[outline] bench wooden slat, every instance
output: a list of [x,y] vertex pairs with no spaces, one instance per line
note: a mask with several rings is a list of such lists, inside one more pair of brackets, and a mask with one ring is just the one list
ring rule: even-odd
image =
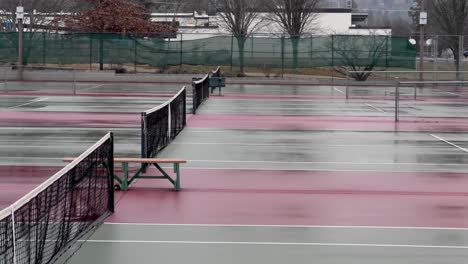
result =
[[[117,162],[138,163],[143,163],[150,164],[154,163],[163,164],[176,163],[180,164],[183,163],[187,163],[187,161],[186,160],[178,159],[173,159],[153,158],[135,158],[115,157],[113,162]],[[75,158],[70,157],[66,157],[62,160],[70,162],[74,160]]]

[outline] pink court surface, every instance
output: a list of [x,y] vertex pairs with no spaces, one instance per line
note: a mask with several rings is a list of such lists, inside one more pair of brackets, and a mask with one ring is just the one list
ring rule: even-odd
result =
[[[189,162],[182,166],[182,191],[174,192],[168,182],[157,180],[138,180],[126,191],[116,191],[116,210],[72,258],[68,263],[153,263],[157,260],[174,263],[312,263],[466,263],[468,256],[468,93],[462,89],[445,92],[431,89],[421,92],[422,96],[416,100],[405,98],[401,102],[401,121],[394,122],[394,101],[379,91],[370,90],[345,100],[342,87],[278,85],[242,85],[230,84],[219,97],[216,91],[199,109],[196,115],[188,115],[187,128],[161,153],[160,157],[185,159]],[[137,157],[140,153],[140,112],[162,103],[179,89],[181,85],[147,85],[139,87],[107,84],[89,85],[74,95],[45,87],[43,95],[40,87],[0,92],[0,209],[5,208],[65,166],[61,158],[79,154],[108,131],[115,133],[115,155]],[[187,100],[188,112],[192,112],[190,94]]]

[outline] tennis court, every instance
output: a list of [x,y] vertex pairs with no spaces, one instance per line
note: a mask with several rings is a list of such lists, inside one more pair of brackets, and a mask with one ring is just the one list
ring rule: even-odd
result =
[[[464,263],[468,256],[468,176],[467,172],[468,122],[463,89],[441,96],[434,90],[423,91],[425,98],[416,101],[408,99],[401,101],[401,122],[394,123],[392,95],[385,96],[385,90],[367,89],[366,96],[345,100],[343,86],[239,85],[232,84],[224,88],[222,96],[213,95],[198,109],[197,114],[187,116],[187,126],[160,154],[160,158],[182,158],[189,162],[182,166],[182,191],[174,192],[166,181],[137,180],[127,192],[115,191],[115,211],[71,259],[68,263],[153,263],[157,261],[208,263],[282,263],[289,261],[300,263]],[[22,94],[10,91],[0,96],[0,208],[4,208],[38,185],[64,166],[63,157],[79,155],[109,131],[113,131],[116,156],[140,156],[140,112],[163,103],[180,89],[180,85],[155,85],[136,88],[123,85],[119,86],[104,86],[93,89],[97,94]],[[191,113],[191,100],[187,98],[187,113]]]

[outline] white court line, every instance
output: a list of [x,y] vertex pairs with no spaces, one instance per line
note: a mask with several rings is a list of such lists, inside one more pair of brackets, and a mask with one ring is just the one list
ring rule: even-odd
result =
[[437,227],[415,227],[393,226],[336,226],[314,225],[252,225],[244,224],[246,225],[238,224],[182,224],[160,223],[117,223],[107,222],[103,225],[120,225],[143,226],[162,226],[189,227],[243,227],[250,228],[248,227],[256,228],[254,227],[263,228],[305,228],[328,229],[387,229],[392,230],[397,229],[406,230],[410,229],[419,230],[441,230],[464,231],[468,231],[468,228],[459,228]]
[[286,144],[278,143],[253,143],[231,142],[177,142],[173,142],[170,144],[177,145],[223,145],[246,146],[279,146],[284,147],[282,146],[303,147],[305,146],[318,147],[322,146],[327,147],[372,147],[374,148],[379,147],[383,147],[387,148],[388,146],[383,145],[369,144],[368,145],[360,144],[318,144],[314,142],[306,143],[284,143]]
[[374,109],[383,113],[387,113],[385,111],[379,108],[367,103],[365,103],[363,104],[369,107]]
[[17,108],[25,106],[36,103],[48,100],[50,98],[35,98],[37,99],[30,100],[30,102],[22,104],[15,106],[10,107],[7,109]]
[[347,243],[311,243],[289,242],[255,242],[233,241],[160,241],[138,240],[80,240],[80,242],[97,243],[106,243],[149,244],[184,244],[227,245],[243,245],[276,246],[304,246],[327,247],[380,247],[401,248],[405,248],[446,249],[468,249],[468,246],[454,246],[432,245],[409,245],[387,244],[369,244]]
[[[450,173],[465,174],[465,171],[459,170],[449,170],[446,168],[441,168],[439,163],[435,169],[430,169],[426,168],[417,170],[412,169],[410,170],[401,170],[397,171],[391,168],[387,169],[367,169],[363,168],[359,169],[353,169],[319,168],[295,168],[295,167],[280,169],[276,168],[254,167],[228,167],[224,166],[220,167],[210,167],[192,166],[188,165],[181,167],[181,170],[187,169],[192,170],[222,170],[245,171],[294,171],[317,172],[365,172],[386,173],[390,172],[407,173]],[[14,160],[29,160],[33,159],[40,160],[45,160],[45,162],[34,163],[21,163],[25,166],[42,166],[46,165],[53,166],[61,166],[63,158],[33,158],[11,158]],[[17,163],[0,162],[0,166],[10,166],[17,165]],[[174,169],[170,166],[161,166],[161,168],[166,169]],[[466,166],[463,164],[456,164],[456,166]],[[53,163],[47,161],[47,160],[56,161]],[[0,159],[6,159],[1,157],[0,157]],[[131,168],[137,168],[132,166]]]
[[81,89],[78,90],[80,91],[85,91],[99,88],[105,85],[103,84],[99,84],[101,85],[96,85],[89,88]]
[[260,161],[246,160],[242,161],[236,160],[200,160],[186,159],[190,162],[196,162],[219,163],[248,163],[279,164],[330,164],[363,165],[418,165],[429,166],[452,165],[465,165],[463,164],[449,164],[443,163],[445,164],[437,163],[406,163],[384,162],[373,162],[375,163],[367,162],[349,162],[345,161],[335,162],[320,161],[322,162],[304,161],[299,161],[295,162],[291,161]]
[[[305,161],[301,162],[285,161],[256,161],[248,160],[250,161],[228,160],[199,160],[187,159],[188,163],[192,162],[209,163],[249,163],[272,164],[326,164],[334,164],[357,165],[407,165],[414,166],[412,165],[431,166],[463,166],[466,164],[458,163],[460,164],[442,163],[406,163],[384,162],[377,162],[373,163],[367,162],[349,162],[345,161],[335,162],[325,162],[327,161],[317,162]],[[0,159],[4,159],[21,160],[60,160],[64,157],[58,157],[54,158],[48,157],[9,157],[2,156]],[[184,168],[198,168],[202,169],[205,167],[190,167],[184,166]],[[238,167],[233,169],[239,169]]]
[[333,89],[343,94],[345,94],[345,92],[341,91],[343,90],[338,89],[335,87],[333,87]]
[[450,145],[463,151],[468,153],[468,149],[461,147],[440,137],[436,135],[431,134],[431,136]]
[[[56,131],[60,128],[60,131],[68,130],[73,131],[87,131],[85,132],[92,131],[108,131],[108,129],[96,128],[90,128],[70,127],[39,127],[29,126],[26,128],[30,129],[34,128],[34,131],[41,130],[46,130],[44,131],[51,130]],[[23,127],[7,126],[2,126],[1,125],[0,130],[19,130],[23,131],[24,129]],[[142,128],[138,127],[134,127],[136,128],[114,128],[111,130],[116,131],[135,131],[136,129],[140,130]]]

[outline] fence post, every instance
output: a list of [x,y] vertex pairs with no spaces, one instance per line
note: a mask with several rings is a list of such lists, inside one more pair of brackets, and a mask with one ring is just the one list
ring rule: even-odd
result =
[[230,61],[231,73],[233,69],[233,43],[234,35],[231,35],[231,48]]
[[283,79],[284,77],[284,65],[285,49],[285,39],[284,34],[281,38],[281,75]]
[[136,75],[137,72],[137,49],[138,41],[137,43],[137,38],[135,35],[134,42],[134,71]]
[[332,80],[333,82],[334,74],[334,36],[336,35],[332,35],[331,38],[332,38],[331,41],[332,45],[331,43],[331,56],[332,56],[331,60],[332,76]]
[[102,70],[104,69],[104,53],[103,55],[104,49],[104,42],[103,37],[104,33],[100,33],[99,36],[100,36],[99,41],[100,39],[99,46],[99,69]]
[[433,66],[434,73],[435,77],[435,81],[439,81],[438,80],[439,77],[437,72],[438,70],[438,42],[439,38],[438,34],[435,38],[434,46],[435,52],[435,60]]
[[252,34],[250,38],[251,38],[251,58],[253,58],[254,54],[254,34]]
[[463,56],[464,48],[464,39],[463,35],[460,35],[459,38],[459,70],[458,76],[460,76],[460,81],[463,81],[464,79],[463,73],[464,63],[464,54]]
[[46,63],[46,34],[47,34],[49,33],[43,32],[43,65],[47,64]]
[[181,34],[180,45],[180,69],[184,68],[183,67],[182,64],[183,66],[183,35],[181,32],[180,36]]
[[92,61],[93,51],[92,53],[93,45],[93,41],[92,37],[93,37],[92,33],[89,33],[89,56],[90,70],[92,70]]
[[[310,59],[311,63],[312,63],[313,57],[313,37],[311,34],[310,47]],[[312,64],[310,65],[312,68]]]
[[386,69],[387,71],[389,66],[388,59],[388,50],[389,36],[386,36],[386,40],[385,53],[386,56],[385,61],[386,65]]

